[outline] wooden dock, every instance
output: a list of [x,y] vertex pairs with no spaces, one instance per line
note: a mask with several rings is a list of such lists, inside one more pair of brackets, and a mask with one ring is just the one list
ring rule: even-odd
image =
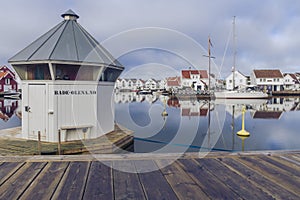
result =
[[65,154],[100,153],[109,153],[120,152],[128,146],[132,145],[133,141],[133,132],[119,125],[115,125],[115,129],[111,132],[97,138],[93,139],[79,140],[66,142],[62,142],[59,150],[58,143],[52,142],[39,142],[35,140],[29,140],[16,137],[16,135],[21,134],[21,127],[12,128],[10,129],[0,130],[0,155],[4,156],[11,155],[34,155],[45,154],[50,155],[61,154]]
[[[139,154],[116,155],[92,157],[91,155],[79,156],[45,156],[23,157],[0,157],[0,199],[102,199],[204,199],[300,199],[300,152],[275,152],[277,153],[231,154],[212,153],[203,158],[199,158],[199,154],[195,153],[186,154],[178,160],[171,162],[176,155],[170,154],[163,155]],[[157,170],[142,174],[142,170],[153,169]],[[130,171],[135,173],[129,173],[116,170],[115,168]],[[167,161],[171,164],[161,168]]]

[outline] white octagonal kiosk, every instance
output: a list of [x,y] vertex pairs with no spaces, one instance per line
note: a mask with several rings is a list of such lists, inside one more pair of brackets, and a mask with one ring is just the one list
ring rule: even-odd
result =
[[58,142],[58,130],[61,130],[61,140],[66,141],[77,140],[86,138],[96,138],[104,134],[114,130],[114,116],[113,95],[114,83],[124,69],[125,68],[87,32],[76,20],[80,17],[71,10],[69,10],[61,16],[65,19],[32,43],[9,60],[9,62],[18,74],[22,81],[22,136],[28,139],[37,140],[39,131],[41,136],[41,141],[54,142]]

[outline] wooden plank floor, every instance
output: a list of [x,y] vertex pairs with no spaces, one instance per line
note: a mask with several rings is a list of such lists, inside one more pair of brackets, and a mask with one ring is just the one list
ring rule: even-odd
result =
[[125,159],[85,160],[80,159],[71,161],[55,159],[45,160],[30,160],[22,162],[16,161],[0,160],[0,199],[100,199],[205,199],[300,199],[300,152],[293,152],[268,155],[263,154],[241,155],[229,155],[210,156],[203,158],[191,157],[185,157],[172,162],[171,158],[138,159],[129,157]]

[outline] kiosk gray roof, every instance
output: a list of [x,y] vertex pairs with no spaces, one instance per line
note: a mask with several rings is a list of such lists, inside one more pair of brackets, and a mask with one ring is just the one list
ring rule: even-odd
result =
[[10,63],[20,62],[41,61],[62,61],[71,62],[90,63],[111,65],[118,66],[122,66],[117,60],[90,35],[76,20],[80,17],[71,10],[68,10],[67,12],[61,15],[64,19],[64,20],[32,43],[24,49],[22,50],[10,59],[9,60]]

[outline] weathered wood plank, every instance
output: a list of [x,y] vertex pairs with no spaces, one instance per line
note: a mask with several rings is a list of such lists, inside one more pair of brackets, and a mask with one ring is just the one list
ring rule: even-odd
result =
[[299,161],[292,156],[284,155],[286,156],[280,156],[280,158],[285,159],[283,160],[289,161],[289,162],[297,165],[300,166],[300,159]]
[[215,199],[241,199],[241,197],[236,193],[225,185],[212,174],[205,168],[204,168],[202,163],[199,163],[192,159],[186,160],[188,159],[181,159],[183,160],[179,160],[179,161],[184,169],[190,176],[202,189],[210,198]]
[[69,163],[67,162],[52,162],[47,165],[35,180],[33,183],[25,192],[21,197],[21,199],[50,199],[52,196],[67,167]]
[[287,171],[287,173],[289,173],[296,176],[300,178],[300,166],[295,165],[291,164],[286,161],[277,159],[275,157],[265,156],[259,156],[260,159],[265,161],[275,166],[280,169]]
[[202,190],[196,182],[192,180],[188,174],[175,162],[176,163],[170,164],[173,163],[167,160],[156,160],[157,165],[160,167],[162,172],[166,179],[169,183],[179,199],[196,199],[194,198],[203,199],[209,199],[207,195]]
[[156,200],[164,199],[168,199],[172,200],[177,199],[177,198],[174,192],[166,180],[157,166],[153,161],[149,160],[145,160],[145,161],[140,160],[138,161],[134,161],[135,166],[137,170],[139,178],[144,189],[147,199],[158,199]]
[[[144,193],[143,189],[136,171],[133,162],[129,160],[125,161],[114,161],[113,164],[113,172],[115,199],[146,199]],[[120,169],[125,171],[125,172],[117,170],[118,169]],[[134,172],[132,173],[126,173],[128,172]]]
[[237,173],[244,177],[245,180],[248,180],[259,187],[264,191],[273,196],[274,198],[279,199],[295,199],[295,200],[299,198],[299,196],[292,193],[282,187],[276,183],[275,183],[271,181],[267,178],[263,176],[255,170],[252,169],[233,158],[219,158],[221,161]]
[[0,199],[17,199],[31,183],[45,166],[48,163],[26,163],[23,167],[10,177],[0,188]]
[[83,199],[88,199],[86,200],[95,199],[105,199],[109,200],[114,198],[113,187],[112,173],[111,162],[101,162],[97,161],[99,162],[92,162],[87,180],[86,188],[84,194]]
[[9,162],[6,162],[4,163],[0,166],[0,186],[11,176],[22,166],[26,163]]
[[68,168],[66,173],[65,173],[63,178],[60,182],[56,191],[53,197],[55,199],[68,199],[73,200],[78,199],[82,199],[88,171],[90,164],[90,162],[71,162]]
[[299,181],[299,177],[293,176],[291,176],[284,171],[280,169],[272,167],[267,163],[261,160],[260,160],[256,157],[241,157],[237,159],[242,162],[246,165],[256,170],[262,175],[266,177],[271,181],[275,182],[283,187],[288,190],[300,196],[300,192],[299,188],[300,186]]
[[208,158],[210,159],[196,159],[196,161],[202,164],[208,170],[213,174],[222,182],[228,187],[238,193],[238,195],[245,199],[273,199],[273,197],[254,185],[246,179],[230,169],[222,164],[218,161],[214,159]]

